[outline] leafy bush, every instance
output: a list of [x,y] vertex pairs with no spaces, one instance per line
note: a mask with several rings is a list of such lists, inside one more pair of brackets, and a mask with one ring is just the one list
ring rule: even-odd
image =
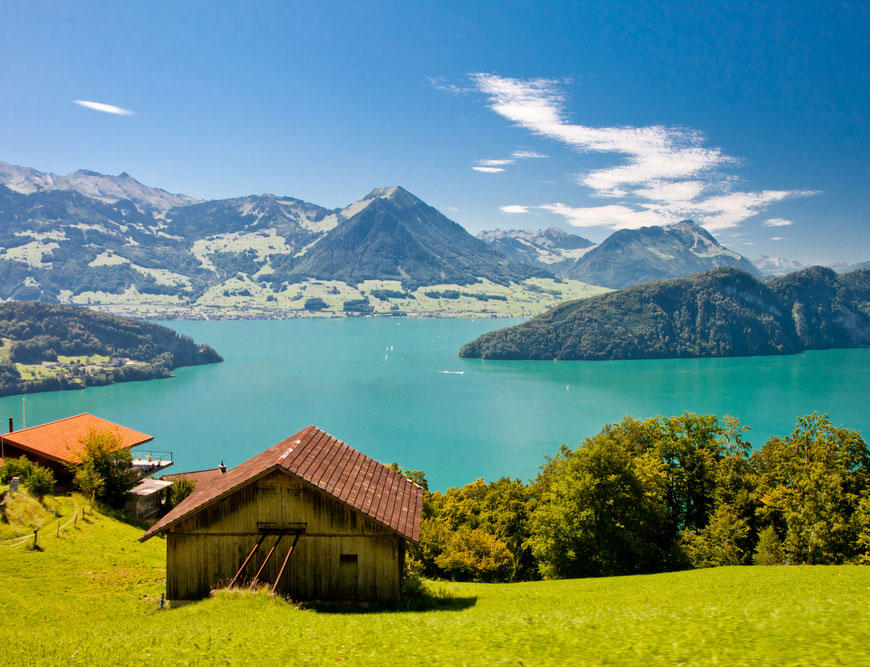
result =
[[22,485],[34,495],[40,498],[51,493],[54,489],[55,481],[54,473],[49,469],[39,465],[35,462],[22,456],[18,458],[6,459],[4,465],[0,467],[0,483],[9,483],[13,477],[19,477]]
[[55,477],[53,472],[47,468],[36,465],[27,477],[23,481],[26,488],[35,496],[40,498],[53,492],[55,484]]

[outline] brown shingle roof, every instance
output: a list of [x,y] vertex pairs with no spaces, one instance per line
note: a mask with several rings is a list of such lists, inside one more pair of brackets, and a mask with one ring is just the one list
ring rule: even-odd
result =
[[98,432],[109,431],[120,435],[120,449],[130,448],[152,440],[153,437],[89,414],[82,414],[1,435],[4,441],[26,451],[63,463],[79,463],[86,448],[82,443],[92,428]]
[[176,482],[182,480],[186,480],[192,482],[195,486],[200,483],[209,484],[218,479],[223,475],[219,468],[205,470],[167,474],[163,475],[160,479],[172,482]]
[[419,541],[423,489],[387,467],[314,426],[309,426],[221,475],[197,482],[194,491],[143,535],[140,540],[145,540],[160,532],[164,532],[174,524],[207,506],[273,469],[282,468],[302,479],[412,541]]

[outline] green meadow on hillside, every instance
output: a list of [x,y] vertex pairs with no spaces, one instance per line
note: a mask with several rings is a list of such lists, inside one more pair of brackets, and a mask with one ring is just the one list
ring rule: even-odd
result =
[[44,528],[39,537],[40,550],[0,545],[0,659],[5,663],[49,664],[166,662],[176,664],[211,662],[243,663],[256,661],[370,664],[615,663],[746,663],[857,664],[870,662],[870,568],[858,566],[779,567],[730,567],[653,575],[504,584],[428,583],[434,599],[420,611],[351,610],[332,612],[303,609],[261,593],[218,593],[211,599],[161,611],[157,606],[165,581],[164,542],[137,543],[141,530],[96,512],[60,533]]

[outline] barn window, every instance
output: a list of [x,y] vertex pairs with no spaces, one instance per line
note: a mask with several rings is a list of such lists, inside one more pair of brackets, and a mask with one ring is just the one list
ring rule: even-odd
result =
[[358,554],[340,554],[340,563],[345,564],[356,563],[358,560]]

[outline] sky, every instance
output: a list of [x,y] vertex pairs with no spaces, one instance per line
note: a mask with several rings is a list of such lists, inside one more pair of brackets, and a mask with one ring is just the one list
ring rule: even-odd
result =
[[330,207],[346,206],[376,187],[401,185],[470,230],[559,227],[599,242],[615,230],[695,219],[727,246],[747,256],[775,255],[809,264],[870,260],[869,3],[827,2],[714,3],[526,2],[52,2],[3,0],[0,31],[0,160],[60,174],[83,168],[113,174],[125,171],[149,185],[208,199],[262,193],[288,195]]

